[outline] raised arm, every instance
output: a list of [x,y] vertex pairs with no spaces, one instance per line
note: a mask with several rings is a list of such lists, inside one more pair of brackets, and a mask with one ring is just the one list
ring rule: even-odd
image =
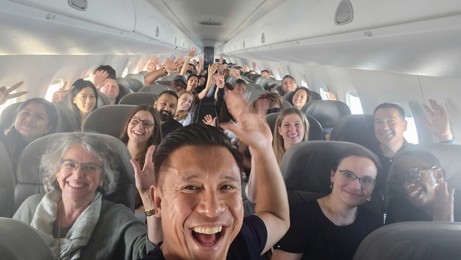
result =
[[206,87],[197,95],[200,101],[201,100],[207,95],[207,94],[209,90],[214,83],[213,78],[214,73],[216,72],[218,68],[218,64],[213,64],[208,67],[208,76]]
[[272,147],[272,136],[270,128],[264,119],[253,113],[249,112],[247,105],[241,95],[229,92],[225,97],[226,103],[232,116],[237,120],[237,125],[226,123],[221,124],[222,127],[235,133],[240,140],[249,145],[253,159],[259,166],[253,173],[259,181],[255,184],[256,188],[255,209],[255,214],[262,219],[267,229],[268,235],[264,252],[270,249],[287,231],[289,227],[289,209],[286,188],[274,153]]
[[195,48],[191,48],[188,53],[188,55],[184,61],[182,68],[179,74],[184,76],[187,70],[187,66],[189,65],[191,59],[197,54],[197,50]]
[[16,93],[10,93],[12,92],[24,83],[21,81],[8,88],[4,86],[3,85],[0,89],[0,105],[4,104],[9,99],[13,98],[18,97],[27,93],[29,92],[25,91],[21,91]]
[[135,172],[136,187],[141,197],[144,207],[146,210],[147,232],[149,241],[155,245],[156,245],[163,240],[163,233],[161,225],[161,220],[155,217],[153,213],[154,205],[152,198],[151,200],[149,189],[155,184],[154,165],[152,161],[154,150],[155,152],[155,147],[153,145],[148,148],[148,150],[146,154],[144,166],[141,171],[139,164],[134,160],[130,160]]
[[424,104],[424,109],[425,107],[426,114],[429,118],[429,120],[425,119],[426,124],[430,131],[434,135],[438,138],[440,142],[444,142],[452,140],[453,136],[451,131],[448,117],[446,111],[443,106],[439,105],[435,100],[429,98],[429,105]]

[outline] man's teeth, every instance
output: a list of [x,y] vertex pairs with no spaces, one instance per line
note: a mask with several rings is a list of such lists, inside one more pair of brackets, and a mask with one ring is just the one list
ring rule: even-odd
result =
[[196,227],[194,228],[194,232],[198,233],[207,234],[213,234],[221,232],[222,228],[222,226],[217,226],[219,227]]

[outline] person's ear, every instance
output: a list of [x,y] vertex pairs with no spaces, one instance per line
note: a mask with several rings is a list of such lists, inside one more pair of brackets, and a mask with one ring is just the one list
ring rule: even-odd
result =
[[153,201],[154,207],[154,211],[155,211],[154,215],[156,218],[160,218],[161,216],[161,211],[162,195],[160,191],[160,188],[158,187],[151,186],[150,189],[150,195]]
[[334,175],[335,175],[336,171],[332,170],[331,169],[330,182],[333,183]]
[[437,168],[436,170],[435,168],[433,175],[437,183],[443,183],[444,179],[444,172],[442,168]]

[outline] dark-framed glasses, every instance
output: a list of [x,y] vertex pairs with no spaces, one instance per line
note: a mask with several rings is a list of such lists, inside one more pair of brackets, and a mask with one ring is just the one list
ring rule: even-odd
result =
[[431,172],[434,170],[440,168],[437,166],[433,166],[427,169],[413,168],[412,168],[406,171],[403,175],[403,180],[408,183],[414,183],[418,181],[423,174],[426,174]]
[[130,120],[130,123],[134,126],[138,125],[141,121],[143,126],[143,127],[147,129],[148,128],[149,128],[153,127],[154,123],[152,121],[145,119],[147,120],[142,120],[138,118],[134,117],[133,116]]
[[103,166],[93,163],[78,163],[71,160],[62,160],[61,163],[61,167],[69,171],[75,171],[80,168],[81,171],[85,174],[94,174],[98,172],[102,167]]
[[363,177],[359,177],[355,175],[352,171],[346,170],[338,170],[343,177],[347,180],[351,182],[357,180],[358,180],[362,187],[365,188],[370,188],[374,186],[376,182],[377,181],[373,178],[367,176]]

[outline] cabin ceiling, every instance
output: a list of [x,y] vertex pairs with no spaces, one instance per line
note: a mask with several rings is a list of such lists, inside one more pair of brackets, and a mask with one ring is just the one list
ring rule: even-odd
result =
[[[284,2],[286,0],[215,0],[211,1],[207,0],[148,0],[148,2],[181,30],[199,46],[209,46],[213,47],[222,45],[266,14],[268,12]],[[201,25],[201,21],[209,25]]]

